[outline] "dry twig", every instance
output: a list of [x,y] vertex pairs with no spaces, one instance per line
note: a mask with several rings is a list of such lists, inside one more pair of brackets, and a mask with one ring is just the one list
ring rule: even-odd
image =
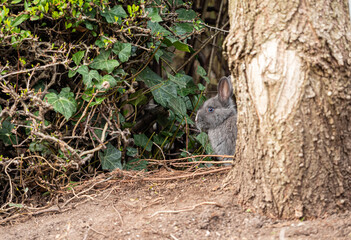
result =
[[151,218],[159,214],[166,213],[177,213],[191,211],[195,209],[196,207],[206,205],[214,205],[218,207],[223,207],[223,206],[215,202],[203,202],[201,203],[200,203],[188,208],[185,208],[177,210],[168,210],[158,211],[154,213],[150,216],[147,218]]

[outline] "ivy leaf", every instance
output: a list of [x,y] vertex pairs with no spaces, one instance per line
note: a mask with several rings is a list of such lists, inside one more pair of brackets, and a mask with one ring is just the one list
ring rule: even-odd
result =
[[108,58],[110,55],[110,49],[109,51],[101,50],[100,54],[97,56],[89,66],[94,69],[100,70],[104,70],[110,73],[117,67],[119,66],[119,62],[116,60],[109,60]]
[[163,21],[159,14],[159,9],[157,8],[147,8],[146,11],[148,13],[148,17],[152,18],[151,19],[151,21],[155,22],[159,22]]
[[190,96],[185,96],[184,98],[183,96],[184,103],[185,101],[186,109],[188,110],[192,110],[190,111],[194,110],[194,106],[195,107],[190,98],[188,97]]
[[202,91],[204,91],[206,87],[202,84],[201,83],[197,83],[199,84],[197,85],[199,90]]
[[105,42],[102,40],[99,39],[95,41],[95,45],[102,49],[106,48],[105,47]]
[[27,14],[23,14],[15,18],[13,22],[11,23],[12,27],[15,27],[19,25],[23,22],[30,18],[31,17]]
[[178,19],[181,20],[192,20],[196,18],[197,16],[196,12],[194,10],[190,9],[191,10],[187,10],[183,8],[181,9],[176,10],[176,13],[178,13]]
[[29,150],[32,152],[41,152],[41,154],[45,156],[46,155],[50,154],[50,150],[43,142],[31,142],[29,145]]
[[172,111],[178,116],[182,118],[185,116],[186,116],[186,105],[182,98],[178,97],[170,99],[169,106]]
[[204,78],[207,83],[211,82],[210,81],[208,77],[206,76],[207,74],[204,68],[199,65],[197,69],[197,73],[203,78]]
[[110,143],[108,143],[106,148],[103,153],[101,152],[99,152],[99,159],[100,157],[101,165],[103,170],[109,170],[111,171],[117,168],[122,169],[123,167],[121,161],[121,151],[117,149]]
[[207,154],[209,154],[213,153],[213,150],[209,142],[209,140],[208,136],[205,132],[201,132],[196,138],[203,147],[205,150]]
[[97,10],[96,8],[87,8],[84,13],[85,15],[91,18],[96,18]]
[[194,28],[194,26],[190,23],[176,23],[174,27],[172,28],[174,32],[178,35],[183,35],[193,32]]
[[147,28],[151,29],[151,34],[158,36],[166,36],[171,35],[171,32],[170,32],[164,28],[158,23],[156,22],[148,21],[147,24]]
[[173,1],[173,3],[176,5],[174,6],[182,5],[185,3],[181,0],[174,0],[176,1],[173,0],[168,0],[171,4],[172,2]]
[[152,149],[152,143],[151,139],[149,142],[149,138],[144,134],[135,134],[134,137],[134,141],[135,145],[139,146],[140,147],[145,148],[146,151],[150,152]]
[[167,45],[168,47],[173,46],[177,49],[181,51],[188,52],[190,52],[190,49],[188,45],[177,40],[177,39],[170,36],[166,38],[165,38],[163,42],[163,43]]
[[6,120],[2,123],[2,125],[0,129],[0,140],[1,140],[6,144],[10,145],[15,144],[17,144],[16,136],[11,132],[14,127],[14,125],[10,122]]
[[154,56],[154,57],[158,64],[159,62],[160,57],[164,54],[162,48],[158,48],[159,47],[158,46],[163,43],[159,42],[158,42],[154,44],[150,42],[149,41],[148,46],[149,48],[153,48],[153,47],[158,49]]
[[125,62],[128,61],[128,60],[131,55],[132,45],[129,43],[116,42],[112,50],[115,54],[118,54],[118,56],[121,62]]
[[166,137],[167,136],[165,136],[161,134],[155,134],[153,137],[153,141],[157,144],[161,146],[162,145],[166,143],[170,143],[169,142]]
[[29,150],[32,152],[40,152],[44,150],[45,146],[39,142],[31,142],[29,146]]
[[143,81],[150,88],[156,102],[157,102],[163,106],[164,107],[168,107],[169,103],[173,97],[177,97],[177,87],[173,82],[169,81],[163,81],[163,79],[149,68],[147,67],[138,75],[137,80],[139,81]]
[[135,159],[128,161],[129,162],[125,165],[124,169],[127,170],[132,170],[136,171],[147,170],[147,168],[148,162],[146,160],[140,159]]
[[[92,88],[90,89],[89,89],[85,91],[84,92],[82,96],[82,99],[87,102],[90,102],[92,97],[95,92],[96,94],[96,90]],[[92,102],[91,101],[90,106],[93,106],[101,104],[105,99],[107,97],[101,96],[103,97],[98,97],[96,96]]]
[[82,65],[77,71],[79,73],[83,76],[83,82],[86,86],[87,90],[88,89],[92,87],[93,87],[93,79],[99,80],[101,77],[97,71],[95,70],[93,70],[89,71],[89,69],[86,65]]
[[75,99],[74,98],[74,93],[70,92],[70,88],[66,87],[61,90],[60,94],[57,95],[56,93],[50,93],[45,96],[45,98],[50,105],[52,105],[55,111],[61,113],[66,119],[67,120],[76,112],[77,108],[77,104]]
[[173,43],[173,46],[177,49],[184,52],[190,52],[189,46],[186,44],[179,41],[177,41]]
[[187,82],[188,84],[191,80],[192,82],[192,77],[189,76],[184,74],[178,73],[174,76],[173,76],[170,74],[168,74],[168,76],[169,80],[176,84],[179,88],[179,89],[186,88],[187,86]]
[[168,63],[172,63],[173,61],[174,56],[175,54],[169,51],[164,51],[162,56],[161,59],[168,62]]
[[154,57],[155,57],[155,58],[157,62],[158,64],[159,62],[159,60],[162,55],[163,55],[163,50],[162,52],[161,48],[159,48]]
[[84,57],[85,51],[80,51],[76,52],[74,55],[73,53],[72,59],[76,65],[79,65],[83,57]]
[[202,77],[207,75],[207,74],[205,70],[202,66],[199,65],[197,69],[197,73]]
[[68,77],[71,78],[75,76],[78,71],[76,70],[72,70],[70,69],[68,73]]
[[177,41],[178,41],[175,37],[171,36],[168,37],[163,40],[163,43],[167,45],[168,47],[173,46],[173,43]]
[[168,107],[170,101],[172,96],[176,96],[177,94],[177,90],[176,86],[169,81],[166,82],[160,86],[155,86],[152,91],[155,101],[162,105],[164,107]]
[[122,22],[121,18],[125,18],[128,16],[127,14],[121,5],[117,5],[113,7],[113,8],[106,11],[101,12],[101,15],[105,18],[108,23],[115,23],[116,21],[117,18],[118,20],[117,22],[120,24]]
[[89,30],[93,30],[94,29],[94,25],[90,22],[89,21],[85,21],[84,23],[87,29]]
[[197,86],[192,82],[187,84],[186,88],[179,89],[178,91],[177,91],[180,96],[185,97],[183,96],[188,96],[190,94],[194,94],[199,90]]
[[138,154],[138,149],[130,147],[125,148],[127,149],[127,153],[126,151],[127,156],[134,157]]
[[127,102],[135,106],[142,105],[146,104],[148,102],[148,98],[145,96],[144,91],[145,90],[141,89],[136,92],[130,95],[129,98],[130,100]]
[[116,86],[117,85],[117,81],[113,76],[109,75],[104,75],[99,81],[96,85],[97,89],[102,90],[107,90]]

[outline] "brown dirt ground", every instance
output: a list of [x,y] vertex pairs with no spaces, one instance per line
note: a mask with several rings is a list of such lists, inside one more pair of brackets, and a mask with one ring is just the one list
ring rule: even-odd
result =
[[329,216],[321,219],[301,221],[297,220],[291,221],[271,219],[252,212],[236,204],[236,199],[229,187],[223,188],[222,184],[226,174],[216,174],[183,180],[159,182],[146,182],[130,184],[116,183],[103,191],[98,195],[82,197],[79,201],[69,202],[73,209],[60,213],[45,213],[40,215],[23,218],[4,226],[0,226],[0,239],[12,240],[33,239],[152,239],[267,239],[351,239],[351,217],[350,212]]

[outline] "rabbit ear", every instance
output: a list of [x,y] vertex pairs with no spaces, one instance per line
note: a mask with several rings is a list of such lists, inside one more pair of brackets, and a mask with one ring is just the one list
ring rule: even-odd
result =
[[224,104],[228,104],[229,101],[233,94],[233,90],[231,82],[231,77],[222,77],[219,82],[218,85],[218,97],[221,103]]

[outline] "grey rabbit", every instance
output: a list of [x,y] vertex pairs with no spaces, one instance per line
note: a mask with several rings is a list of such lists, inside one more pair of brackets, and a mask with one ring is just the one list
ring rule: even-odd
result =
[[[195,121],[198,129],[202,131],[208,132],[210,143],[216,155],[234,155],[237,135],[237,128],[236,124],[237,118],[237,111],[232,99],[233,93],[233,89],[231,81],[231,76],[227,77],[222,77],[219,82],[217,87],[218,93],[216,96],[209,99],[201,106],[197,113]],[[223,160],[232,160],[226,158]],[[228,166],[232,164],[224,164]]]

